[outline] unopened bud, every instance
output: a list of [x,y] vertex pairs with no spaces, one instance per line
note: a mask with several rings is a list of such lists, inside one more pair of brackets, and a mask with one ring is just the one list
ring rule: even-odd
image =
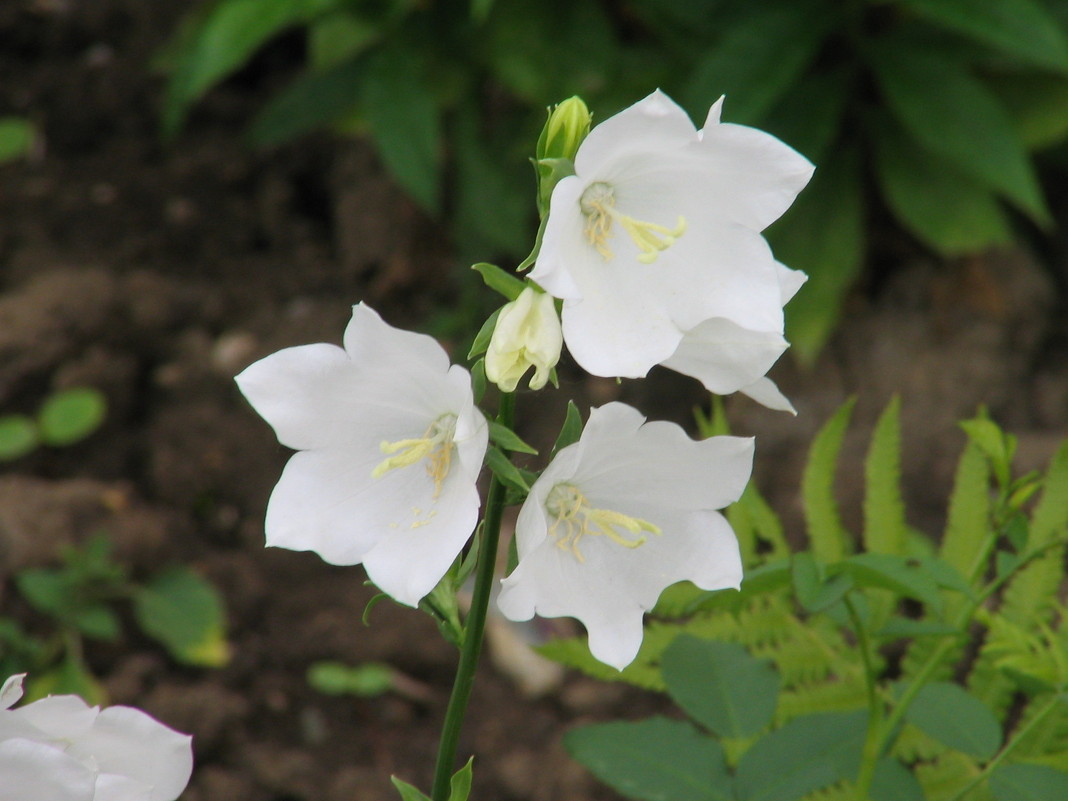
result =
[[581,98],[574,96],[553,107],[545,126],[538,141],[536,151],[536,159],[564,159],[573,160],[581,143],[589,133],[591,125],[591,115],[587,106]]
[[550,372],[559,360],[563,343],[561,327],[552,296],[527,286],[515,300],[505,305],[499,313],[486,356],[485,366],[487,378],[505,392],[514,392],[519,381],[530,367],[534,366],[534,373],[528,385],[532,390],[542,389],[549,379]]

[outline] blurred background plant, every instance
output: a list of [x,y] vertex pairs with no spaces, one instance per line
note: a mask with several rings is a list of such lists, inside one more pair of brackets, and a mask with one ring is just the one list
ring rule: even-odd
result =
[[1068,164],[1062,146],[1054,158],[1037,160],[1037,154],[1063,144],[1068,130],[1068,4],[1062,0],[762,0],[625,0],[608,4],[595,0],[219,0],[197,7],[157,59],[168,80],[162,120],[165,135],[175,137],[199,98],[280,38],[297,48],[301,68],[247,125],[250,144],[268,148],[325,126],[343,135],[369,136],[392,175],[427,212],[447,222],[463,264],[490,253],[518,260],[536,221],[523,186],[522,163],[545,105],[579,93],[601,121],[658,85],[685,107],[699,125],[713,100],[726,93],[725,120],[765,128],[798,149],[819,166],[814,182],[768,235],[781,261],[810,273],[810,283],[788,308],[788,334],[800,359],[811,362],[834,329],[845,293],[871,264],[875,281],[897,254],[873,249],[872,231],[904,230],[908,240],[945,258],[965,256],[1049,230],[1052,222],[1039,177],[1041,167]]

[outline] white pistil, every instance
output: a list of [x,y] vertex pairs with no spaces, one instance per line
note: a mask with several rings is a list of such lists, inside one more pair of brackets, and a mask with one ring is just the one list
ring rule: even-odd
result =
[[377,479],[393,469],[409,466],[426,459],[426,472],[433,479],[435,487],[433,498],[437,499],[441,493],[443,483],[449,471],[454,447],[453,437],[455,433],[456,415],[446,414],[434,421],[421,438],[404,439],[393,442],[384,441],[380,445],[381,453],[392,454],[376,466],[372,472],[372,477]]
[[579,541],[585,535],[595,536],[604,535],[616,543],[630,549],[638,548],[648,540],[642,533],[662,534],[659,527],[643,519],[632,517],[616,511],[592,508],[586,498],[574,485],[565,482],[555,485],[546,497],[545,507],[553,521],[548,532],[558,537],[557,546],[572,553],[579,562],[584,562],[585,558],[578,547]]
[[585,234],[588,241],[607,262],[614,255],[608,243],[613,221],[617,221],[639,249],[638,261],[649,265],[656,260],[660,252],[670,247],[686,230],[686,219],[680,215],[674,228],[636,219],[620,213],[615,207],[615,191],[609,183],[595,182],[584,191],[579,202],[581,211],[586,218]]

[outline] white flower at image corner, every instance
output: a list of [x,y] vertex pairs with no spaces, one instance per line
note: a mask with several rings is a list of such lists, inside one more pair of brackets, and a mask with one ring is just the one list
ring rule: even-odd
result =
[[8,678],[0,689],[0,801],[174,801],[186,787],[193,768],[191,737],[169,728],[140,710],[125,706],[91,707],[75,695],[51,696],[15,709],[10,708],[21,698],[24,673]]
[[473,532],[478,519],[480,499],[476,484],[488,442],[487,422],[474,404],[469,372],[451,363],[445,351],[432,337],[391,327],[363,303],[356,305],[343,337],[344,348],[322,343],[286,348],[252,364],[234,379],[252,406],[274,429],[280,443],[295,450],[269,500],[265,523],[266,545],[315,552],[332,565],[363,564],[372,582],[397,601],[414,607],[439,582]]
[[694,441],[674,422],[649,422],[631,406],[615,402],[594,409],[578,442],[561,449],[533,486],[518,516],[515,535],[519,560],[516,569],[503,581],[497,604],[505,617],[518,622],[533,617],[576,617],[586,626],[591,653],[602,662],[622,670],[637,655],[643,636],[643,617],[667,586],[686,579],[706,590],[738,588],[743,577],[738,542],[728,522],[718,510],[738,499],[750,479],[754,446],[751,438],[717,437]]
[[559,362],[563,341],[560,323],[552,296],[526,286],[516,299],[501,308],[486,354],[485,368],[487,380],[497,384],[503,392],[513,392],[524,374],[533,366],[534,372],[529,383],[529,389],[536,390],[543,388],[549,379],[551,369]]
[[[722,98],[713,105],[700,132],[679,106],[659,90],[592,129],[575,156],[575,174],[561,179],[554,189],[542,243],[531,278],[563,302],[563,336],[575,360],[592,375],[640,378],[661,362],[732,392],[758,382],[784,349],[782,308],[805,278],[776,262],[761,232],[787,209],[814,172],[810,162],[776,138],[755,128],[719,122]],[[711,341],[714,351],[697,357],[690,352]],[[715,319],[714,330],[700,330]]]

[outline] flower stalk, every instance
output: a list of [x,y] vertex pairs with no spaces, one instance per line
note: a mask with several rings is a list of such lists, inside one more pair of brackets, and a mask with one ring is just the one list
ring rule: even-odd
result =
[[[457,751],[459,736],[473,685],[483,639],[487,612],[495,571],[495,566],[505,499],[505,487],[495,473],[491,478],[479,547],[475,584],[470,611],[465,622],[461,653],[440,739],[431,797],[433,801],[448,801],[452,774]],[[497,421],[510,429],[514,425],[515,393],[501,393]]]

